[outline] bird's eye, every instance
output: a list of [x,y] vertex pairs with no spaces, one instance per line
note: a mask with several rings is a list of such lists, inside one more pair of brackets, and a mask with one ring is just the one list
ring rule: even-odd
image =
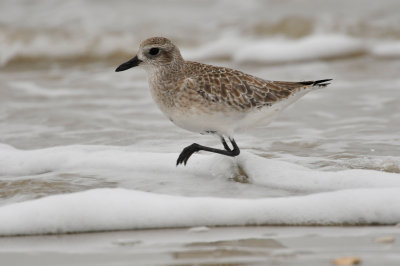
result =
[[149,54],[152,55],[157,55],[159,52],[159,48],[152,48],[149,50]]

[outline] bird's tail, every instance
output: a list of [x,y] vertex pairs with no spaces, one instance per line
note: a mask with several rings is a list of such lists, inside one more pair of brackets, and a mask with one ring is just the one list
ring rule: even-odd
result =
[[323,80],[309,81],[294,82],[276,81],[272,81],[273,85],[277,86],[281,89],[290,91],[291,92],[296,92],[300,90],[302,90],[306,88],[311,89],[323,88],[330,84],[329,81],[333,80],[331,79],[321,79]]
[[321,80],[312,81],[308,81],[298,82],[301,84],[306,86],[321,87],[319,88],[325,87],[330,84],[329,81],[333,80],[331,79],[323,79]]

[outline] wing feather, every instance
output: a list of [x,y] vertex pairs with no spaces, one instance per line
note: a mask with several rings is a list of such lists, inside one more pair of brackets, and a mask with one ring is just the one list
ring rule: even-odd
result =
[[297,92],[304,89],[310,89],[315,86],[324,87],[329,84],[330,79],[313,81],[292,82],[280,81],[272,81],[266,80],[235,70],[227,68],[214,66],[190,62],[197,65],[195,70],[190,78],[192,82],[192,88],[203,98],[216,104],[223,104],[240,111],[245,111],[257,108],[259,109],[265,106],[270,106],[280,101],[288,98]]

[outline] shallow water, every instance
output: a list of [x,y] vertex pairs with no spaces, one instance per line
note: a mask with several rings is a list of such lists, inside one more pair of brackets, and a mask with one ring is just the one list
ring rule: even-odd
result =
[[[0,37],[3,41],[0,47],[0,174],[0,206],[47,196],[103,188],[119,188],[183,197],[248,198],[286,198],[365,187],[369,188],[400,187],[400,76],[400,23],[398,13],[399,1],[369,2],[360,8],[360,2],[337,1],[320,6],[318,1],[287,1],[278,4],[273,1],[251,1],[245,5],[240,1],[190,2],[171,1],[167,7],[161,9],[157,1],[134,3],[130,1],[117,1],[110,13],[107,1],[42,1],[33,5],[23,1],[1,1]],[[158,34],[171,37],[178,43],[185,58],[235,68],[270,80],[300,80],[334,78],[329,88],[311,92],[289,108],[267,127],[251,130],[235,137],[244,154],[236,160],[206,153],[192,158],[187,167],[174,168],[175,160],[182,148],[194,142],[217,147],[219,141],[209,136],[200,136],[176,127],[160,113],[150,97],[144,70],[134,69],[121,73],[113,72],[116,66],[133,56],[140,40]],[[297,179],[317,175],[323,180],[337,171],[338,176],[350,169],[366,169],[361,173],[348,172],[339,187],[332,181],[320,186],[317,178],[304,187]],[[294,174],[284,182],[292,182],[293,186],[270,182],[274,177],[283,175],[289,169]],[[331,215],[323,223],[350,222]],[[364,222],[385,223],[396,219],[385,215],[380,221],[372,219]],[[363,185],[363,177],[376,176],[376,183]],[[289,162],[274,170],[263,166]],[[58,230],[69,231],[60,221]],[[310,171],[305,174],[297,167],[304,167]],[[265,162],[257,161],[251,154],[259,156]],[[228,5],[231,11],[220,17]],[[280,223],[291,223],[282,216]],[[317,4],[319,12],[314,12],[312,6]],[[2,214],[10,219],[8,210]],[[326,189],[330,183],[334,188]]]
[[1,237],[0,242],[2,247],[1,254],[2,262],[11,265],[26,265],[27,260],[31,266],[56,265],[97,265],[101,264],[124,265],[129,265],[133,262],[137,265],[262,265],[270,264],[277,265],[332,265],[334,259],[351,255],[360,259],[363,265],[378,265],[397,266],[400,260],[398,253],[400,248],[396,241],[384,243],[375,241],[383,236],[391,236],[395,239],[399,239],[399,229],[392,227],[296,227],[294,231],[292,227],[247,227],[213,228],[201,227],[186,229],[173,229],[143,230],[49,236]]

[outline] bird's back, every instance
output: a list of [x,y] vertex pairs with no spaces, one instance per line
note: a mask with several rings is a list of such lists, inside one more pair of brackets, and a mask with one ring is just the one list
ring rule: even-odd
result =
[[193,90],[212,105],[224,105],[228,108],[243,112],[255,109],[261,109],[266,106],[271,106],[281,101],[286,100],[301,91],[319,87],[323,87],[327,86],[330,79],[314,81],[291,82],[279,81],[271,81],[262,79],[230,68],[220,67],[188,61],[185,64],[185,75],[187,82],[186,87]]

